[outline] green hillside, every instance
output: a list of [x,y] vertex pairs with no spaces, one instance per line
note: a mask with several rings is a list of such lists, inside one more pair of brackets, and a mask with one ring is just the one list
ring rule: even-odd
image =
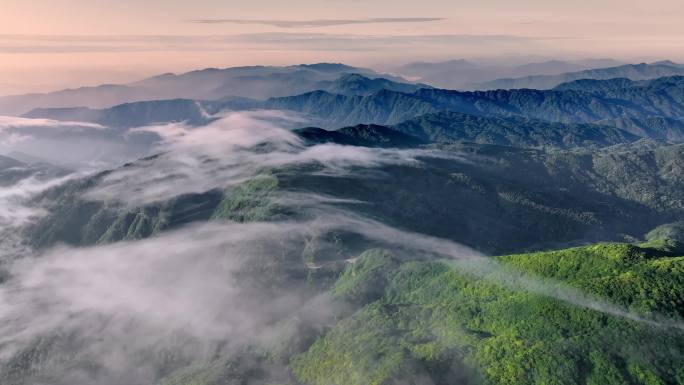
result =
[[[356,294],[360,291],[348,289],[372,282],[384,288],[384,296],[367,296],[367,305],[352,316],[340,322],[305,352],[292,358],[290,367],[303,384],[451,384],[455,383],[518,384],[684,384],[684,370],[681,366],[684,332],[677,328],[655,326],[584,308],[547,296],[520,289],[524,284],[521,274],[531,274],[552,291],[557,282],[568,284],[608,303],[617,304],[646,318],[659,314],[679,320],[684,313],[684,258],[625,244],[599,244],[565,250],[499,257],[495,259],[505,270],[499,269],[489,261],[427,262],[407,262],[395,267],[387,262],[383,269],[373,268],[372,255],[356,263],[363,267],[350,266],[335,286]],[[384,272],[383,280],[378,278],[368,270]]]
[[278,384],[438,384],[684,384],[684,372],[680,366],[683,351],[684,257],[663,250],[626,244],[603,243],[569,249],[471,260],[449,261],[411,261],[393,256],[392,252],[380,249],[367,250],[344,270],[329,290],[341,310],[347,303],[348,309],[335,315],[332,328],[291,319],[285,322],[292,332],[274,345],[241,351],[233,357],[223,357],[201,366],[192,366],[171,373],[159,383],[165,385],[212,385],[247,382]]

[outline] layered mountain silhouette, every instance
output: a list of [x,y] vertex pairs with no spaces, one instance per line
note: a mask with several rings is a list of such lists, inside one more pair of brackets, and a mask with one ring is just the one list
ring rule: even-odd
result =
[[[421,115],[446,111],[457,112],[470,115],[490,115],[525,118],[565,123],[597,123],[608,124],[615,119],[622,129],[631,130],[636,134],[645,132],[644,125],[659,123],[658,119],[680,120],[684,118],[684,82],[682,77],[670,77],[635,83],[622,80],[593,81],[562,85],[557,90],[532,90],[528,89],[466,92],[435,89],[421,89],[411,94],[383,90],[368,96],[347,96],[318,91],[296,96],[270,99],[258,105],[268,108],[291,110],[307,114],[323,120],[328,128],[365,124],[393,125]],[[679,138],[678,125],[666,129],[675,131],[668,134],[657,134],[659,138]],[[664,131],[654,126],[653,131]],[[635,125],[629,123],[633,118]]]
[[509,78],[499,79],[487,82],[475,83],[471,83],[468,88],[473,89],[485,90],[498,89],[519,89],[523,88],[538,89],[550,89],[567,82],[583,79],[593,79],[602,80],[616,78],[627,78],[631,80],[645,80],[671,76],[684,75],[684,65],[675,63],[670,61],[663,61],[652,63],[630,64],[605,68],[590,69],[553,75],[537,75],[515,78]]
[[415,62],[394,69],[395,72],[439,88],[443,88],[465,90],[478,89],[478,84],[504,78],[514,78],[538,75],[558,75],[564,73],[581,71],[589,69],[612,67],[624,64],[615,60],[609,59],[590,59],[570,61],[554,60],[543,61],[524,64],[484,63],[460,59],[441,62]]
[[[337,91],[345,88],[350,79],[334,82],[341,76],[351,74],[357,74],[373,79],[382,76],[371,69],[353,67],[341,64],[319,63],[321,64],[299,65],[284,67],[259,66],[227,68],[223,69],[211,68],[179,74],[164,74],[124,85],[106,85],[63,90],[44,94],[34,94],[0,97],[0,114],[11,115],[19,115],[36,108],[50,108],[73,107],[104,108],[128,102],[162,99],[175,99],[179,98],[205,100],[210,100],[228,97],[241,97],[263,99],[270,97],[292,95],[332,87]],[[405,80],[388,75],[382,75],[390,88],[392,82],[405,82]],[[368,92],[365,86],[360,88]]]
[[[10,100],[23,117],[4,117],[0,129],[0,247],[0,296],[3,300],[3,358],[0,362],[0,383],[14,385],[92,383],[157,385],[278,384],[288,385],[507,384],[682,384],[684,264],[684,75],[648,78],[662,67],[675,68],[675,63],[629,66],[614,78],[600,71],[542,89],[463,91],[441,89],[339,64],[210,69],[178,75],[167,74],[124,86],[106,86]],[[442,75],[472,62],[416,63],[405,70]],[[515,70],[550,74],[590,63],[547,62]],[[88,165],[64,181],[65,169],[45,163],[65,164]],[[284,110],[302,114],[284,124]]]
[[230,97],[215,101],[200,101],[181,99],[129,103],[106,109],[70,108],[34,109],[24,116],[34,118],[46,118],[65,121],[86,121],[113,127],[127,128],[161,123],[182,122],[191,125],[203,125],[214,119],[211,115],[224,110],[275,109],[296,111],[308,115],[314,124],[326,129],[347,127],[365,124],[404,127],[419,125],[427,134],[417,135],[421,139],[438,140],[442,139],[480,141],[495,144],[573,146],[582,144],[609,145],[639,137],[677,142],[684,140],[684,77],[668,77],[651,80],[634,81],[624,78],[601,80],[585,79],[562,84],[551,90],[508,90],[467,92],[422,88],[418,85],[393,82],[385,79],[372,79],[357,75],[345,75],[327,85],[338,93],[319,91],[262,101]]

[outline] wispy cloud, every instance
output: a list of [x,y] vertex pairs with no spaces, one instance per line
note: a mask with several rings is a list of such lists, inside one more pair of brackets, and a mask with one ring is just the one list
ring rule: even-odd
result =
[[44,119],[26,118],[10,116],[4,116],[0,115],[0,132],[10,129],[17,128],[33,128],[38,127],[61,128],[66,127],[70,128],[101,129],[106,128],[98,124],[85,122],[79,122],[59,121],[48,119]]
[[18,152],[43,161],[72,169],[90,169],[94,167],[111,167],[126,161],[146,155],[156,136],[151,134],[134,136],[126,135],[120,130],[103,126],[95,123],[28,118],[8,116],[0,116],[0,154],[11,154]]
[[420,49],[439,47],[445,51],[450,51],[474,48],[528,47],[532,44],[567,39],[567,37],[537,36],[453,34],[442,34],[386,35],[270,32],[232,35],[169,35],[165,36],[149,35],[109,36],[75,35],[0,35],[0,53],[61,53],[106,52],[212,51],[239,50],[247,49],[252,51],[271,50],[348,51],[394,51],[398,47],[410,46]]
[[[282,189],[273,193],[274,202],[296,209],[298,216],[273,222],[241,222],[219,221],[182,227],[147,239],[80,248],[60,246],[45,250],[26,250],[26,254],[3,265],[8,277],[0,287],[0,362],[24,357],[32,346],[46,346],[44,364],[32,366],[24,383],[123,384],[139,385],[157,383],[172,369],[205,368],[215,359],[239,358],[242,366],[251,351],[266,352],[301,341],[301,333],[313,337],[341,319],[347,305],[317,291],[310,281],[311,271],[355,262],[356,248],[387,247],[398,257],[445,259],[463,273],[512,290],[523,291],[652,326],[682,329],[680,322],[655,314],[645,317],[586,294],[570,286],[514,270],[450,240],[409,232],[339,207],[339,203],[359,203],[335,196],[329,197],[295,189]],[[431,150],[374,149],[324,144],[306,147],[294,134],[276,122],[298,121],[299,117],[271,110],[231,113],[206,126],[190,128],[179,124],[141,129],[162,135],[161,155],[128,165],[91,182],[96,184],[87,198],[122,201],[138,207],[154,201],[171,201],[186,193],[230,188],[239,182],[259,176],[263,171],[305,165],[297,171],[303,175],[325,172],[329,175],[347,175],[345,171],[400,164],[417,165]],[[46,183],[32,177],[0,192],[0,215],[7,215],[9,206],[24,209],[0,224],[0,255],[8,249],[1,230],[10,230],[41,213],[30,205],[32,197],[60,181]],[[338,236],[348,234],[361,241],[358,246],[339,242]],[[337,276],[336,268],[325,273]],[[278,363],[269,361],[268,370]]]
[[[93,200],[116,201],[134,207],[169,199],[180,194],[199,193],[216,189],[229,189],[267,170],[306,164],[317,164],[324,168],[318,172],[330,175],[341,175],[353,168],[370,168],[388,164],[416,164],[418,156],[432,156],[431,152],[424,150],[375,149],[331,144],[323,144],[311,147],[306,147],[298,137],[282,125],[298,126],[302,121],[300,116],[280,111],[229,112],[220,119],[200,129],[178,124],[138,128],[135,132],[151,132],[160,135],[163,139],[156,151],[159,155],[111,172],[96,186],[87,193],[86,197]],[[255,151],[254,148],[268,148],[268,151]],[[136,194],[124,194],[134,190]]]
[[192,23],[203,24],[229,24],[252,25],[266,25],[281,28],[295,28],[318,27],[324,27],[348,25],[363,24],[401,23],[419,23],[434,22],[444,20],[444,18],[426,17],[415,17],[411,18],[375,18],[353,19],[324,19],[302,20],[251,19],[217,19],[213,18],[207,19],[198,19],[188,20]]

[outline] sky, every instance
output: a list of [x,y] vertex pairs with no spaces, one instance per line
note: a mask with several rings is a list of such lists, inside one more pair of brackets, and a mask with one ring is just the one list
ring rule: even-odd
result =
[[0,25],[0,94],[27,92],[105,83],[123,83],[166,72],[181,72],[198,68],[264,64],[278,65],[317,62],[341,62],[383,69],[406,62],[470,59],[530,62],[548,59],[611,58],[634,62],[668,59],[684,62],[684,7],[679,0],[636,1],[632,0],[486,0],[474,1],[452,0],[251,0],[245,1],[223,0],[1,0]]

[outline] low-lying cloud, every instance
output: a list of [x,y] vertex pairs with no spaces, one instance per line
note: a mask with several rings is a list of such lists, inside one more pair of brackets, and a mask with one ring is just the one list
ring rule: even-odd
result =
[[[8,275],[0,286],[0,362],[36,348],[47,357],[36,370],[43,383],[77,385],[151,384],[179,368],[204,365],[213,361],[281,343],[290,345],[284,325],[308,326],[313,334],[334,324],[338,313],[346,310],[344,304],[336,302],[310,283],[309,274],[325,273],[325,268],[353,263],[359,251],[350,245],[341,244],[330,234],[354,234],[362,247],[383,247],[404,258],[448,259],[461,271],[514,290],[527,291],[593,310],[658,327],[681,327],[679,323],[656,315],[648,319],[569,287],[508,269],[457,243],[400,229],[343,209],[341,205],[362,205],[367,203],[297,191],[283,191],[271,197],[276,203],[297,208],[300,215],[286,220],[245,223],[218,221],[191,225],[142,240],[84,247],[56,246],[47,250],[33,250],[4,264]],[[119,202],[133,208],[171,199],[183,194],[220,189],[230,194],[232,188],[267,171],[303,166],[298,172],[343,176],[351,172],[396,164],[420,166],[422,157],[455,157],[460,160],[461,155],[425,149],[381,149],[323,144],[308,146],[286,127],[304,123],[302,116],[273,111],[230,112],[203,128],[176,124],[139,128],[138,132],[152,132],[160,137],[153,156],[116,169],[96,181],[85,197],[90,200]],[[29,178],[0,193],[0,212],[9,212],[9,205],[26,208],[0,225],[5,232],[15,230],[31,218],[42,214],[26,200],[61,180],[45,183]],[[0,253],[8,250],[0,244]]]
[[21,229],[29,223],[46,214],[44,209],[32,203],[31,200],[40,194],[77,176],[73,174],[63,176],[52,175],[44,170],[34,168],[24,165],[20,165],[0,170],[0,267],[10,260],[32,254],[27,242],[23,239]]
[[66,127],[74,129],[104,129],[105,127],[95,123],[81,122],[59,121],[48,119],[26,118],[11,116],[0,116],[0,132],[13,129],[22,128],[34,128],[39,127],[60,128],[64,128]]
[[[445,253],[464,258],[478,257],[478,253],[456,244],[397,230],[381,223],[345,213],[316,202],[316,216],[304,220],[267,223],[210,223],[191,226],[144,240],[83,248],[56,247],[36,257],[16,260],[9,268],[9,278],[0,288],[0,359],[12,357],[42,341],[42,347],[66,358],[46,365],[42,368],[61,384],[149,384],[158,381],[164,365],[163,352],[172,352],[178,367],[206,364],[217,357],[230,357],[248,346],[259,348],[287,342],[286,323],[332,326],[336,314],[344,309],[344,303],[336,303],[306,282],[307,271],[315,270],[317,261],[346,263],[353,255],[339,254],[339,245],[329,241],[325,235],[334,232],[351,232],[360,234],[378,245],[391,245],[396,251]],[[303,260],[304,249],[314,253],[316,260],[309,265]]]
[[12,157],[18,157],[30,162],[42,162],[79,170],[88,169],[92,170],[104,167],[113,167],[133,159],[147,155],[154,140],[150,135],[137,135],[119,129],[107,127],[94,123],[70,121],[59,121],[48,119],[40,119],[5,116],[0,116],[0,154]]
[[283,122],[304,122],[301,116],[279,111],[230,112],[220,119],[204,127],[196,128],[178,124],[138,128],[136,132],[152,132],[161,136],[162,140],[155,150],[159,155],[138,161],[110,173],[86,195],[89,199],[123,201],[130,206],[138,206],[154,202],[167,200],[176,195],[205,192],[214,189],[228,189],[261,173],[284,167],[315,164],[321,167],[317,172],[321,174],[341,175],[355,168],[371,168],[386,164],[418,164],[419,156],[438,156],[433,151],[423,150],[376,149],[328,144],[306,146],[302,140],[290,130],[282,128]]

